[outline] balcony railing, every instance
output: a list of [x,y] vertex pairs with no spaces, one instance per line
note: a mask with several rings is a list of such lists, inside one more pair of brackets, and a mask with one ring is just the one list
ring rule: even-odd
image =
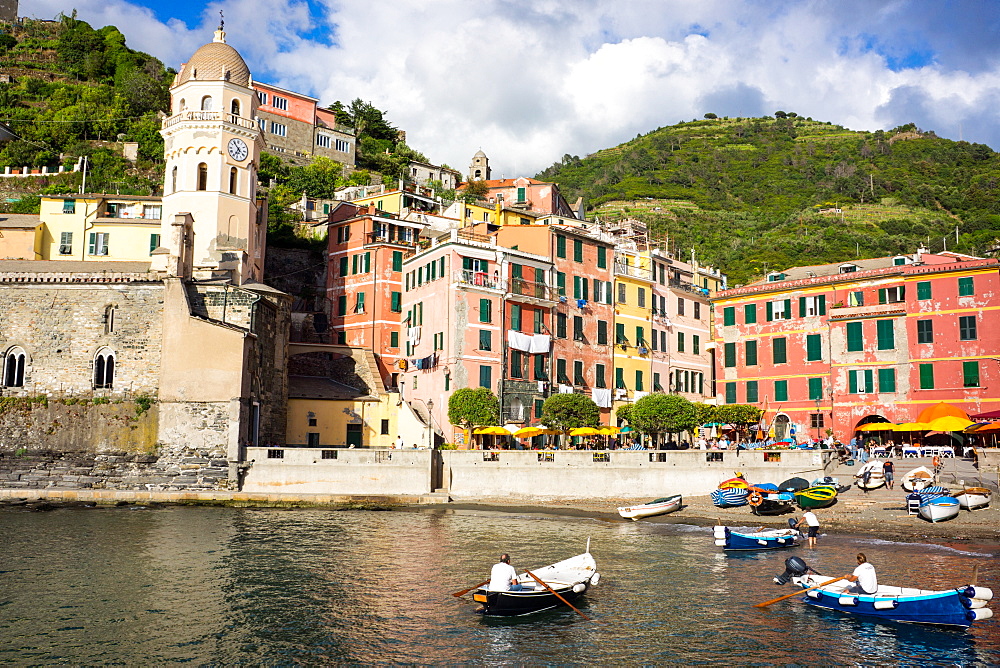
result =
[[698,295],[707,297],[709,293],[708,289],[700,287],[688,282],[683,281],[671,280],[668,284],[671,289],[678,290],[682,290],[693,293]]
[[397,236],[391,238],[387,233],[369,232],[366,236],[366,244],[388,244],[399,245],[409,247],[416,247],[419,242],[419,238],[415,237],[411,239],[404,239]]
[[653,280],[652,271],[646,268],[636,267],[620,262],[614,262],[614,271],[616,275],[622,275],[634,277],[646,280]]
[[247,129],[257,129],[258,125],[254,120],[241,117],[227,112],[217,111],[182,111],[164,119],[162,127],[167,128],[181,122],[190,121],[225,122]]
[[559,301],[558,290],[543,283],[534,282],[519,278],[513,278],[510,282],[510,291],[512,295],[531,297],[551,301]]
[[460,285],[472,286],[496,290],[506,290],[506,281],[496,277],[492,277],[486,272],[482,272],[471,270],[458,270],[453,273],[453,280]]

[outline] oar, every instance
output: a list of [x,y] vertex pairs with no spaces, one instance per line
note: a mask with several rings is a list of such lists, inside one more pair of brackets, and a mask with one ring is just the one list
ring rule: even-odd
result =
[[834,578],[815,586],[800,590],[778,598],[754,605],[753,607],[762,608],[772,604],[795,596],[807,591],[819,588],[833,583],[846,578],[848,576],[839,576],[841,577]]
[[533,579],[551,593],[576,612],[587,621],[591,619],[588,617],[557,592],[550,587],[530,571],[524,571]]
[[973,566],[971,579],[970,584],[972,586],[976,586],[978,578],[979,565],[978,563]]
[[459,597],[463,596],[471,591],[480,587],[490,582],[490,578],[470,588],[451,594],[455,597]]

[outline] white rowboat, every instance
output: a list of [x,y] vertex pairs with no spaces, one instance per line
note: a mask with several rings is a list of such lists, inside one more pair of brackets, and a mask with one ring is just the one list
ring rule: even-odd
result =
[[681,507],[682,503],[682,495],[673,495],[673,496],[657,499],[644,504],[634,506],[622,507],[617,508],[618,513],[624,518],[635,520],[648,517],[669,513],[675,511]]

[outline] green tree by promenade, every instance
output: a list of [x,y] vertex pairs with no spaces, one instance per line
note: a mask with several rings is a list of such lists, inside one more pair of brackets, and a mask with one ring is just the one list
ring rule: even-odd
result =
[[745,432],[753,425],[759,424],[763,411],[759,408],[755,406],[744,404],[725,404],[717,407],[717,419],[721,422],[735,426],[740,434],[746,436]]
[[455,391],[448,400],[448,417],[450,422],[460,426],[465,429],[471,429],[478,426],[490,426],[497,425],[499,420],[499,403],[497,397],[487,388],[462,388]]
[[590,397],[573,393],[560,393],[549,397],[543,402],[541,421],[546,427],[566,432],[572,429],[582,427],[598,427],[600,423],[600,411],[597,405]]

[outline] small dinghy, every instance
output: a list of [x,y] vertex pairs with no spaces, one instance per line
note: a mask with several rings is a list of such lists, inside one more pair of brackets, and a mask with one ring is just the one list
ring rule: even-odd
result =
[[797,546],[801,534],[795,529],[762,529],[757,531],[747,532],[737,531],[724,526],[714,526],[715,544],[727,551],[764,550],[788,548]]
[[487,587],[480,587],[473,593],[473,599],[482,605],[481,614],[488,616],[517,616],[535,613],[565,605],[559,596],[572,604],[593,586],[598,584],[600,576],[596,569],[596,563],[588,549],[587,552],[542,568],[531,570],[533,574],[545,583],[552,591],[537,583],[527,572],[519,575],[517,580],[524,588],[518,591],[489,591]]
[[908,492],[917,491],[921,490],[934,484],[934,475],[932,470],[926,467],[922,466],[906,472],[900,479],[900,484],[903,489]]
[[994,593],[988,588],[968,585],[939,591],[907,587],[879,585],[875,594],[855,594],[846,591],[852,583],[843,579],[819,586],[830,579],[810,571],[801,559],[793,558],[785,561],[786,572],[774,580],[782,585],[789,580],[807,590],[801,600],[810,605],[849,614],[863,616],[887,621],[967,628],[975,622],[992,618],[992,610],[986,607]]
[[777,485],[768,483],[750,486],[747,500],[751,508],[752,513],[756,515],[776,515],[791,511],[793,507],[794,497],[791,492],[779,492]]
[[[855,475],[856,483],[859,488],[871,490],[881,487],[886,483],[884,476],[883,462],[876,460],[872,460],[861,467]],[[866,480],[866,473],[867,475],[867,483]]]
[[749,490],[745,488],[730,488],[726,489],[717,489],[712,491],[710,496],[714,505],[722,508],[743,506],[747,504],[747,498],[749,494]]
[[[810,483],[806,479],[798,477],[794,477],[784,481],[777,486],[780,491],[791,492],[797,492],[810,487]],[[812,485],[816,485],[815,481]]]
[[800,508],[805,509],[812,509],[823,508],[831,505],[837,501],[837,487],[825,485],[819,485],[795,492],[794,496]]
[[669,513],[675,511],[681,507],[682,503],[682,495],[674,495],[668,497],[660,498],[641,505],[617,508],[618,513],[624,518],[628,518],[634,520]]
[[935,523],[952,519],[958,515],[961,507],[958,499],[948,496],[936,496],[922,501],[919,510],[919,515],[932,522]]
[[840,484],[839,478],[828,476],[823,476],[823,477],[812,480],[811,486],[816,487],[821,486],[825,486],[832,487],[839,490]]
[[990,504],[992,493],[991,489],[980,487],[970,487],[963,490],[959,493],[955,494],[955,498],[959,501],[960,507],[969,510],[973,510],[987,507]]

